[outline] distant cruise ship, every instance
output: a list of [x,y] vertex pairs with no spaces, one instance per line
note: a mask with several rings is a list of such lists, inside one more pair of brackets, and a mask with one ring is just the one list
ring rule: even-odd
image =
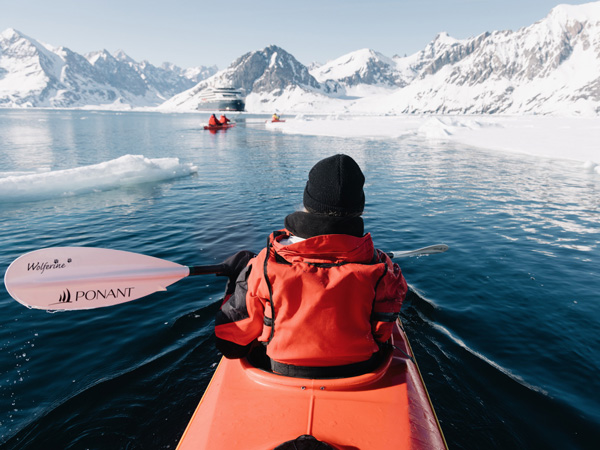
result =
[[212,111],[216,110],[221,111],[244,111],[245,107],[244,97],[241,90],[232,88],[214,88],[206,91],[202,97],[198,105],[197,110],[207,110]]

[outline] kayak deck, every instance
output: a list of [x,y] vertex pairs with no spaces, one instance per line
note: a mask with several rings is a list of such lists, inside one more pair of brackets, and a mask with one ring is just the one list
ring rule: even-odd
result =
[[178,450],[205,449],[234,449],[267,450],[305,434],[311,435],[337,449],[369,450],[396,449],[448,449],[414,358],[404,331],[397,325],[393,334],[395,348],[381,367],[371,373],[343,379],[306,379],[286,377],[254,368],[246,359],[234,360],[222,359],[178,446]]

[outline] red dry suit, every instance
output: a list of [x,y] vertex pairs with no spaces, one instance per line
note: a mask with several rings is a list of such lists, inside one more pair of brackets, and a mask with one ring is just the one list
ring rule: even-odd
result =
[[216,318],[215,327],[217,342],[227,341],[244,347],[257,340],[267,344],[266,351],[271,360],[287,365],[316,367],[349,365],[368,360],[379,350],[378,343],[389,339],[408,287],[399,267],[384,253],[375,249],[370,234],[360,237],[339,234],[319,235],[294,244],[282,245],[281,240],[291,237],[287,229],[270,234],[268,246],[253,258],[237,279],[235,292],[226,300]]
[[226,125],[227,123],[231,122],[225,115],[221,115],[219,119],[219,121],[222,125]]
[[221,125],[221,124],[214,114],[210,116],[208,123],[209,126],[216,126]]

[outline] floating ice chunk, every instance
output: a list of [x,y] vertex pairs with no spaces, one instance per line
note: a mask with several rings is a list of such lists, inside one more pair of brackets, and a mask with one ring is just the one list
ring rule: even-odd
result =
[[452,135],[452,127],[446,124],[438,118],[430,118],[423,123],[418,129],[418,134],[428,139],[445,139]]
[[56,197],[76,195],[118,188],[122,186],[153,182],[158,182],[186,176],[196,172],[198,168],[188,163],[180,163],[178,158],[166,158],[150,159],[140,155],[126,155],[119,158],[97,164],[69,169],[22,175],[12,175],[0,179],[0,202],[31,201]]
[[593,172],[595,171],[599,173],[600,166],[593,161],[589,160],[583,164],[584,169],[585,169],[589,172]]

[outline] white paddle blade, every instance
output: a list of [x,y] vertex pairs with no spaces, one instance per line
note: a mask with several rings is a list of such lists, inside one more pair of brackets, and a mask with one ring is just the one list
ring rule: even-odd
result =
[[10,295],[16,300],[30,308],[49,310],[72,310],[91,309],[119,304],[137,299],[158,291],[165,291],[166,287],[189,275],[189,267],[172,262],[131,252],[98,248],[78,247],[55,247],[30,252],[16,259],[8,268],[5,275],[5,285]]
[[442,253],[448,250],[450,246],[443,244],[437,244],[415,250],[407,251],[398,251],[390,252],[392,259],[403,257],[417,256],[433,254]]

